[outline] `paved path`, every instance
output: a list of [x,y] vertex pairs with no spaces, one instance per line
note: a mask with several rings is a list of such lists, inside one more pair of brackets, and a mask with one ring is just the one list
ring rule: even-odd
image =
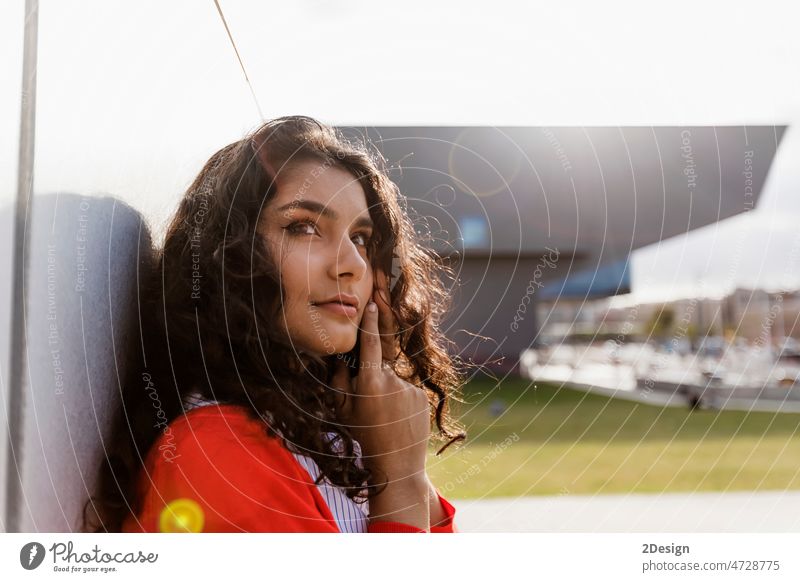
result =
[[463,532],[751,532],[800,532],[800,491],[776,492],[742,492],[720,493],[607,495],[597,496],[551,496],[452,501],[457,510],[457,528]]

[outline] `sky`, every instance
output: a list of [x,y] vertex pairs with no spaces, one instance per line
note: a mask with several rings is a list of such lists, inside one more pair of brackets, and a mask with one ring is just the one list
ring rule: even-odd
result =
[[[41,0],[40,7],[35,192],[111,193],[139,209],[159,233],[189,182],[212,153],[258,125],[263,117],[302,113],[341,125],[554,125],[789,124],[758,207],[749,213],[633,253],[633,294],[619,301],[644,301],[699,294],[716,297],[735,286],[789,288],[800,285],[800,83],[800,38],[790,3],[748,2],[571,2],[377,2],[304,0],[280,3],[219,0],[253,85],[257,107],[212,0],[177,2],[94,0]],[[1,91],[0,96],[0,202],[10,203],[15,197],[24,2],[13,0],[0,7]]]

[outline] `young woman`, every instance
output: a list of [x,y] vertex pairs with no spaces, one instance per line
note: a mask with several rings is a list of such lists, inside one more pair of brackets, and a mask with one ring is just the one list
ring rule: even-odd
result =
[[142,272],[133,361],[128,365],[120,409],[99,480],[99,492],[87,502],[83,527],[85,531],[412,532],[454,532],[454,509],[430,483],[424,466],[433,421],[444,449],[466,435],[447,415],[464,375],[438,328],[448,298],[441,275],[450,274],[422,244],[401,204],[401,195],[376,154],[361,143],[348,141],[336,130],[306,116],[277,118],[213,155],[184,196],[151,267]]

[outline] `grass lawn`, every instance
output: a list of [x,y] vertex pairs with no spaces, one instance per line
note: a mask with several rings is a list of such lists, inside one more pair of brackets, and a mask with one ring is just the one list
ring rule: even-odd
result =
[[588,494],[800,489],[800,414],[777,414],[760,412],[706,411],[659,407],[588,394],[554,385],[515,378],[499,382],[484,378],[472,380],[463,390],[464,403],[457,403],[452,412],[466,428],[469,437],[463,446],[453,445],[439,457],[429,455],[428,474],[444,496],[455,498],[480,498],[533,495]]

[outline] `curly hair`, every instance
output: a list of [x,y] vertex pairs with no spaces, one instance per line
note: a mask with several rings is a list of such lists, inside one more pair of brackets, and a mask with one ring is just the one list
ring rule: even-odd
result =
[[[82,531],[120,531],[126,517],[137,514],[141,503],[136,493],[144,456],[170,421],[185,413],[186,395],[243,406],[255,418],[263,419],[266,435],[280,436],[287,449],[312,457],[325,477],[358,503],[380,491],[369,469],[356,464],[353,438],[347,427],[335,421],[342,396],[329,386],[337,355],[323,357],[297,351],[283,330],[276,324],[284,296],[277,264],[256,229],[265,204],[275,196],[282,174],[304,161],[324,162],[349,171],[361,184],[375,229],[367,252],[372,266],[391,273],[393,259],[399,259],[399,276],[391,291],[391,306],[398,323],[401,352],[395,367],[397,374],[427,391],[438,432],[434,436],[444,444],[436,454],[467,435],[449,416],[449,403],[457,397],[464,378],[461,359],[449,353],[449,342],[438,328],[449,303],[444,280],[452,272],[416,233],[397,186],[390,180],[383,157],[363,139],[348,139],[339,130],[304,115],[272,119],[242,139],[220,149],[210,158],[185,194],[166,231],[163,248],[153,250],[153,261],[139,279],[139,307],[134,325],[142,338],[127,363],[120,403],[99,475],[97,495],[90,497],[84,508]],[[160,423],[154,423],[153,393],[158,398]]]

